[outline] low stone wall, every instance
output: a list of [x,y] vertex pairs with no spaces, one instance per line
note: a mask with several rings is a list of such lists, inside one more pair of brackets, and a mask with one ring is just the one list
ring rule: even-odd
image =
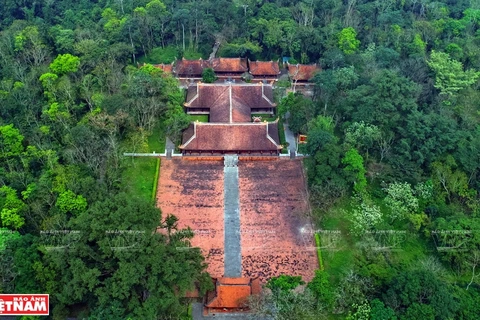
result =
[[183,160],[192,161],[223,161],[225,157],[221,156],[183,156],[182,158]]

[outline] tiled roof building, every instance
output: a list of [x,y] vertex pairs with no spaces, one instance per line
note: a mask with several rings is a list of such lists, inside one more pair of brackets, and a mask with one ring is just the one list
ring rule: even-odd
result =
[[173,71],[177,77],[184,78],[198,78],[202,77],[202,73],[204,68],[210,67],[209,61],[203,60],[201,58],[198,60],[188,60],[182,57],[182,60],[177,60]]
[[215,291],[208,295],[205,305],[206,309],[222,309],[220,310],[229,309],[236,309],[245,308],[249,296],[260,293],[261,287],[259,279],[241,278],[218,278],[215,283]]
[[249,59],[249,73],[256,78],[275,78],[281,73],[279,67],[278,62],[270,61],[269,62],[265,61],[250,61]]
[[183,142],[180,148],[185,155],[213,154],[235,153],[240,154],[263,155],[277,155],[282,148],[279,141],[278,122],[252,122],[252,113],[273,114],[277,105],[273,101],[273,91],[271,86],[260,83],[254,84],[207,84],[199,83],[188,88],[186,101],[184,105],[187,113],[192,114],[205,114],[209,116],[209,123],[193,122],[183,133]]
[[308,65],[302,64],[295,64],[297,65],[287,63],[289,76],[292,80],[302,82],[306,82],[313,78],[316,72],[320,71],[320,68],[315,64]]
[[210,60],[211,69],[212,67],[215,73],[219,78],[232,77],[232,78],[237,77],[241,77],[242,73],[248,72],[248,67],[246,58],[214,58]]
[[277,122],[241,123],[209,123],[193,122],[185,131],[183,135],[183,144],[179,147],[184,153],[191,154],[225,153],[248,154],[272,154],[276,155],[282,148],[279,141]]
[[276,105],[273,101],[273,91],[271,86],[260,84],[244,84],[240,85],[232,84],[207,84],[199,83],[188,88],[186,103],[184,104],[188,113],[195,114],[209,113],[209,122],[221,122],[225,123],[240,122],[251,122],[251,114],[257,112],[273,114]]

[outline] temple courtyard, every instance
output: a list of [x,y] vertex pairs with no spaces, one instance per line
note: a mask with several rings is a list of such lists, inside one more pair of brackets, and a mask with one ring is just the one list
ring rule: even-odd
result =
[[303,280],[310,282],[318,265],[312,233],[305,230],[312,230],[307,216],[308,205],[301,160],[288,160],[277,157],[267,157],[261,160],[242,159],[235,156],[218,157],[162,159],[157,196],[157,205],[161,208],[163,215],[173,214],[179,218],[179,229],[190,227],[194,234],[192,246],[200,248],[208,264],[208,271],[213,278],[230,277],[259,278],[262,283],[273,277],[283,274],[302,276]]

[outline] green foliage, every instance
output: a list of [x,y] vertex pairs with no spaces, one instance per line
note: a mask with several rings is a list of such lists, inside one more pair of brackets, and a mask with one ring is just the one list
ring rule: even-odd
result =
[[368,302],[369,301],[365,301],[361,304],[353,304],[352,308],[356,311],[352,314],[351,312],[346,318],[346,320],[369,320],[371,317],[371,308]]
[[352,207],[348,213],[352,222],[351,228],[351,232],[355,235],[359,236],[364,234],[369,231],[371,231],[381,222],[382,218],[382,214],[380,209],[377,205],[373,204],[371,200],[365,197],[354,200]]
[[[189,245],[187,233],[179,232],[174,234],[168,239],[163,235],[153,232],[157,229],[160,212],[149,203],[125,194],[121,194],[95,203],[86,211],[82,212],[70,222],[73,229],[81,231],[81,236],[75,243],[76,250],[62,251],[52,254],[46,254],[45,258],[49,263],[46,268],[55,272],[58,285],[51,289],[51,295],[55,294],[57,304],[64,305],[74,301],[87,301],[96,305],[89,311],[93,317],[154,318],[170,314],[181,314],[180,299],[176,296],[177,290],[182,293],[191,288],[194,280],[200,277],[204,265],[199,250],[176,250]],[[146,299],[143,295],[145,290],[152,293]],[[152,294],[159,291],[162,294]]]
[[239,57],[254,56],[262,52],[262,47],[258,43],[249,41],[238,43],[229,43],[222,45],[219,52],[222,57]]
[[475,83],[480,75],[480,73],[472,69],[464,71],[462,63],[451,58],[447,53],[432,51],[430,58],[427,62],[428,66],[434,71],[436,76],[435,81],[435,88],[439,89],[441,94],[445,95],[448,98],[456,95],[459,91],[468,87]]
[[408,319],[413,319],[419,316],[426,317],[426,319],[449,319],[454,315],[458,308],[458,304],[449,292],[450,286],[439,279],[432,273],[428,271],[422,271],[404,271],[394,278],[384,298],[388,306],[397,308],[397,314],[403,315]]
[[179,143],[182,131],[188,127],[191,121],[189,115],[185,113],[183,107],[178,105],[170,108],[166,113],[166,118],[164,122],[165,127],[167,136],[171,138],[171,140]]
[[271,278],[268,282],[267,281],[266,287],[272,290],[272,292],[276,293],[283,292],[287,292],[292,290],[296,288],[297,286],[305,284],[305,283],[300,276],[279,275],[281,276]]
[[80,64],[80,58],[72,55],[70,54],[61,54],[56,57],[49,67],[51,71],[57,74],[65,74],[78,71],[78,68]]
[[11,125],[0,126],[0,159],[14,156],[18,156],[24,149],[22,143],[24,139],[19,130],[14,127],[12,123]]
[[110,8],[106,8],[102,13],[102,18],[105,20],[104,29],[111,34],[118,34],[121,30],[121,29],[125,24],[127,20],[127,18],[126,17],[120,18],[116,12],[112,9]]
[[390,209],[390,217],[392,220],[399,219],[403,219],[407,217],[407,215],[417,213],[419,207],[418,203],[418,199],[414,197],[412,188],[410,184],[405,182],[406,183],[393,183],[389,185],[385,190],[387,194],[386,198],[384,199],[385,203]]
[[352,123],[345,131],[345,144],[350,146],[359,150],[364,150],[365,153],[368,154],[368,150],[374,147],[374,144],[380,140],[382,134],[380,130],[377,126],[364,123],[363,121]]
[[59,194],[55,205],[61,210],[61,212],[65,214],[68,213],[78,214],[80,212],[84,211],[87,207],[87,202],[85,198],[81,195],[77,195],[73,192],[70,189]]
[[290,117],[288,118],[288,122],[290,130],[295,134],[302,133],[306,133],[308,129],[307,124],[314,116],[314,106],[313,102],[309,99],[304,97],[301,93],[290,93],[280,101],[278,108],[278,115],[283,118],[287,112],[290,112]]
[[12,231],[6,228],[0,228],[0,252],[3,252],[7,247],[10,243],[9,242],[13,240],[18,239],[21,237],[18,231]]
[[[157,235],[138,253],[111,250],[104,228],[115,228],[135,217],[112,208],[118,203],[137,213],[136,226],[147,222],[156,227],[161,220],[158,211],[143,216],[146,211],[116,198],[120,190],[149,206],[154,192],[157,158],[123,158],[123,151],[163,152],[166,132],[179,143],[182,129],[193,119],[182,112],[184,95],[175,79],[151,66],[139,69],[137,62],[170,63],[177,59],[207,59],[216,40],[221,44],[216,56],[241,57],[262,61],[290,58],[290,63],[319,63],[322,68],[312,83],[287,96],[278,104],[278,115],[286,119],[294,133],[307,134],[309,143],[300,147],[310,157],[304,158],[310,204],[319,224],[342,232],[336,252],[322,250],[323,266],[332,277],[318,276],[322,288],[334,287],[331,306],[328,290],[289,291],[261,298],[265,318],[302,319],[361,317],[369,299],[370,319],[477,319],[479,302],[478,281],[478,226],[480,178],[480,121],[477,85],[480,67],[479,32],[480,10],[472,1],[405,1],[223,1],[61,1],[5,1],[0,12],[0,217],[3,230],[19,230],[2,253],[2,292],[50,292],[54,318],[143,319],[185,315],[187,308],[177,297],[184,290],[173,285],[180,282],[191,290],[194,280],[211,287],[211,281],[204,272],[188,272],[194,263],[173,248],[185,245],[175,243],[174,219],[169,216],[170,238]],[[407,277],[394,296],[387,293],[402,273],[420,268],[437,276],[459,306],[454,314],[447,299],[432,305],[426,296],[433,297],[427,289],[406,304],[403,300],[416,287],[428,288],[420,276]],[[39,231],[54,228],[79,229],[87,236],[64,252],[38,252],[44,240]],[[368,246],[379,230],[409,228],[402,251],[368,251]],[[350,197],[350,185],[361,180],[360,171],[369,179],[359,199]],[[277,96],[284,96],[291,85],[283,75],[276,84]],[[363,159],[362,167],[341,162],[343,158],[360,159],[348,153],[353,147]],[[359,239],[351,231],[356,223],[369,232]],[[443,267],[425,260],[427,252],[432,261],[441,260]],[[404,216],[391,221],[392,210]],[[434,246],[459,249],[431,251]],[[280,123],[280,141],[285,141]],[[330,244],[322,235],[322,246]]]
[[426,43],[422,40],[422,38],[420,34],[415,34],[412,45],[412,49],[413,53],[417,53],[423,55],[425,54],[426,47]]
[[397,318],[394,311],[390,307],[386,307],[383,302],[378,299],[375,299],[370,302],[371,309],[370,316],[372,320],[397,320]]
[[177,48],[174,46],[168,46],[164,48],[160,47],[153,48],[146,56],[140,59],[139,60],[140,63],[147,63],[158,64],[163,63],[167,64],[171,63],[175,61],[175,59],[179,57],[179,53]]
[[480,220],[477,218],[472,218],[461,215],[447,219],[443,218],[436,219],[432,225],[432,230],[439,230],[433,232],[435,244],[441,250],[440,258],[449,266],[461,274],[466,275],[469,281],[471,280],[476,281],[475,277],[476,273],[473,269],[477,265],[480,258],[480,252],[477,250],[480,243],[480,235],[473,231],[480,226]]
[[432,178],[435,192],[438,198],[443,201],[448,200],[450,203],[456,197],[460,197],[472,199],[477,193],[477,190],[469,189],[468,182],[468,178],[466,174],[457,168],[456,160],[449,154],[444,162],[436,161],[432,163]]
[[328,307],[332,306],[335,299],[334,289],[331,284],[329,278],[330,278],[328,273],[322,270],[315,270],[315,276],[312,281],[307,284],[307,288],[310,289],[315,296],[320,302]]
[[363,192],[366,188],[367,182],[365,175],[366,174],[366,170],[364,166],[363,158],[356,149],[352,148],[346,152],[345,156],[342,160],[342,163],[346,165],[344,170],[348,172],[352,172],[354,175],[354,190],[359,193]]
[[211,68],[204,68],[202,74],[202,81],[205,83],[214,83],[217,79],[217,78],[213,69]]
[[360,41],[356,38],[357,34],[354,28],[350,27],[349,27],[341,30],[341,31],[338,35],[338,45],[341,50],[346,54],[351,54],[355,53],[358,49],[360,44]]
[[20,229],[25,223],[24,212],[26,208],[25,204],[18,198],[16,190],[10,187],[6,186],[2,186],[0,189],[0,202],[1,206],[0,217],[0,222],[3,227],[8,227],[14,230]]

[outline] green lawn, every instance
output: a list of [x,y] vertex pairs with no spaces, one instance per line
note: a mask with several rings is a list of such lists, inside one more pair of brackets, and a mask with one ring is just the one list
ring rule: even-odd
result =
[[[122,176],[122,185],[125,191],[130,195],[144,199],[147,201],[151,201],[152,197],[152,193],[157,180],[156,175],[158,158],[152,157],[139,157],[133,158],[134,157],[126,159],[126,167]],[[164,153],[165,149],[165,135],[160,123],[154,128],[152,135],[148,139],[148,152]]]
[[192,120],[192,121],[196,121],[198,120],[200,122],[209,122],[209,116],[207,115],[190,115],[190,116]]
[[274,121],[278,118],[274,115],[266,114],[252,114],[251,117],[253,122],[253,117],[261,117],[262,121],[267,120],[265,121],[272,122]]
[[148,152],[164,153],[165,149],[166,138],[165,135],[164,130],[161,123],[158,123],[154,129],[152,134],[148,139],[148,148],[149,146]]

